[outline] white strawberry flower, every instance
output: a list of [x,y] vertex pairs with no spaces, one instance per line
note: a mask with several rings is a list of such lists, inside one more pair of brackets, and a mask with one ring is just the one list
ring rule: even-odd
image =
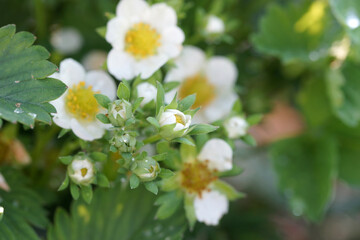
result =
[[143,82],[136,86],[137,89],[138,97],[142,97],[144,98],[140,105],[142,107],[153,100],[155,100],[157,95],[157,90],[155,86],[147,82]]
[[111,44],[113,48],[110,52],[107,60],[109,72],[114,75],[117,79],[131,79],[139,75],[144,79],[149,77],[170,59],[179,55],[182,49],[182,44],[184,40],[184,33],[177,25],[177,18],[175,10],[164,3],[159,3],[149,6],[147,2],[143,0],[121,0],[118,5],[116,11],[116,17],[110,20],[107,25],[106,40]]
[[91,184],[94,179],[94,165],[90,160],[86,159],[74,159],[68,167],[68,172],[69,176],[73,182],[77,183],[75,184],[87,185]]
[[98,93],[106,95],[112,100],[116,98],[116,85],[113,79],[108,74],[103,71],[97,70],[86,72],[81,64],[72,59],[65,59],[60,64],[60,69],[58,73],[55,73],[50,77],[58,79],[65,83],[68,87],[68,90],[59,98],[50,103],[56,108],[57,113],[53,114],[53,122],[64,129],[72,129],[75,135],[82,139],[89,141],[101,138],[108,127],[95,118],[97,114],[107,112],[97,102],[94,96],[94,94]]
[[223,20],[218,17],[214,15],[210,15],[207,20],[207,23],[205,27],[205,30],[207,34],[219,34],[224,33],[225,29],[225,25]]
[[234,116],[227,120],[224,124],[225,129],[229,138],[233,139],[241,137],[247,134],[247,130],[249,126],[246,120],[242,117],[238,116]]
[[192,195],[196,194],[193,203],[196,217],[198,221],[203,222],[208,225],[217,225],[222,217],[228,210],[228,201],[227,197],[214,188],[213,190],[213,182],[217,180],[217,172],[226,171],[232,169],[232,162],[233,152],[228,143],[221,139],[215,138],[206,142],[201,151],[195,159],[185,162],[181,174],[181,184],[183,189],[185,189],[186,193]]
[[169,71],[165,79],[165,82],[170,82],[175,81],[180,82],[180,86],[165,95],[165,102],[170,103],[177,92],[180,99],[195,93],[196,95],[196,100],[193,108],[201,107],[200,111],[198,111],[194,118],[194,122],[201,122],[210,123],[223,118],[231,112],[232,106],[238,97],[234,90],[237,77],[237,70],[235,64],[225,57],[217,56],[206,59],[205,53],[198,48],[190,46],[186,46],[180,56],[175,61],[175,67]]

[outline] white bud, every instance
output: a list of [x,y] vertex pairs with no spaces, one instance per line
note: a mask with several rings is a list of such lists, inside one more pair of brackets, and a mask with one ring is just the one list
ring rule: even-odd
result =
[[[189,128],[191,123],[191,117],[190,115],[186,115],[180,111],[175,109],[169,109],[167,110],[161,114],[159,121],[160,127],[160,135],[166,139],[169,140],[179,137],[182,137],[186,132]],[[174,125],[174,127],[172,128],[168,126],[170,125]]]
[[81,49],[83,43],[83,39],[80,33],[77,29],[69,27],[65,27],[67,28],[61,28],[53,32],[51,35],[50,41],[54,48],[61,53],[66,55],[75,53]]
[[208,18],[207,24],[205,28],[206,32],[209,34],[220,34],[224,32],[225,30],[225,25],[223,21],[223,20],[216,16],[212,15],[211,14]]
[[68,167],[68,172],[69,176],[72,180],[73,181],[78,184],[87,185],[91,184],[94,179],[94,166],[92,162],[90,160],[86,159],[74,159]]
[[237,116],[231,118],[224,123],[224,126],[228,135],[228,137],[234,139],[234,138],[238,138],[247,134],[248,124],[244,118]]
[[142,107],[151,101],[156,99],[157,91],[156,87],[153,85],[147,82],[146,82],[139,84],[137,87],[138,97],[142,97],[144,98],[140,105]]

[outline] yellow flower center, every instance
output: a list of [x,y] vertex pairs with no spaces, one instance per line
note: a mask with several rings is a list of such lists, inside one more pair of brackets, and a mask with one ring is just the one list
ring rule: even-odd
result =
[[95,119],[95,115],[99,112],[99,106],[94,96],[95,93],[99,93],[93,91],[91,86],[87,87],[85,86],[85,82],[81,82],[77,85],[74,85],[73,88],[69,89],[68,93],[66,97],[66,110],[76,118],[79,120],[87,121],[91,121]]
[[86,168],[81,168],[81,171],[80,169],[82,177],[85,177],[88,171],[88,169]]
[[205,107],[213,101],[216,95],[215,90],[216,90],[215,86],[211,84],[205,76],[201,74],[197,74],[193,76],[186,79],[182,84],[178,92],[180,98],[182,99],[192,94],[196,94],[196,100],[193,106],[191,107],[194,109],[198,107]]
[[208,168],[208,163],[206,162],[202,162],[196,161],[192,163],[185,163],[184,166],[183,170],[181,172],[181,183],[182,187],[186,189],[189,193],[194,193],[199,195],[200,197],[204,190],[209,190],[208,188],[209,184],[217,179],[217,176],[214,175],[214,171],[213,171]]
[[185,125],[185,123],[183,119],[180,115],[175,114],[176,122],[181,124],[184,125]]
[[137,23],[126,33],[125,40],[125,51],[129,53],[135,57],[135,58],[142,59],[155,55],[157,51],[157,48],[161,45],[160,40],[160,34],[153,28],[149,24],[143,23]]

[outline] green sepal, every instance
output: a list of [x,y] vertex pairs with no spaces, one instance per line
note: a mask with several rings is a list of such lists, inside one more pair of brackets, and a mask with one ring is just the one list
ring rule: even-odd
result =
[[69,184],[70,180],[67,174],[66,175],[64,180],[58,189],[58,191],[61,191],[67,188]]
[[179,100],[178,106],[178,110],[182,112],[186,111],[186,110],[190,109],[190,108],[195,102],[196,98],[196,94],[191,94],[193,95],[190,95],[186,97],[180,101]]
[[165,95],[163,87],[161,83],[159,82],[158,81],[156,85],[157,89],[156,106],[156,116],[158,116],[160,111],[161,107],[164,107],[165,97]]
[[149,182],[145,182],[144,184],[146,189],[156,195],[158,194],[158,188],[157,184],[153,181]]
[[159,129],[160,127],[160,125],[157,119],[153,117],[148,117],[146,120],[152,125],[156,128]]
[[108,158],[107,154],[100,152],[91,152],[93,153],[89,153],[91,154],[89,155],[91,159],[93,159],[95,161],[101,162],[105,162]]
[[241,198],[245,197],[245,194],[239,192],[234,188],[232,186],[225,182],[220,180],[216,180],[216,181],[211,184],[213,184],[213,188],[219,192],[224,195],[231,201]]
[[194,125],[189,128],[188,135],[196,135],[209,133],[214,131],[218,129],[220,127],[207,124],[198,124]]
[[99,121],[105,124],[110,124],[110,121],[108,117],[104,114],[100,114],[102,113],[98,114],[97,113],[96,117]]
[[129,181],[130,183],[130,188],[133,189],[134,189],[138,187],[140,183],[140,179],[135,175],[137,174],[132,174]]
[[97,100],[98,104],[107,109],[109,105],[111,102],[111,101],[106,95],[100,94],[94,94],[95,99]]
[[67,165],[71,163],[73,159],[73,156],[61,156],[63,157],[59,157],[59,159],[63,164]]
[[82,197],[85,201],[86,202],[89,204],[90,204],[93,196],[93,192],[92,187],[91,185],[86,186],[82,185],[81,188],[81,193]]
[[77,200],[79,198],[80,194],[79,188],[75,183],[71,182],[70,185],[70,192],[73,198],[73,199]]
[[124,100],[129,101],[130,97],[130,89],[126,83],[128,83],[124,80],[121,80],[123,81],[119,84],[117,91],[117,95],[119,99],[126,99]]

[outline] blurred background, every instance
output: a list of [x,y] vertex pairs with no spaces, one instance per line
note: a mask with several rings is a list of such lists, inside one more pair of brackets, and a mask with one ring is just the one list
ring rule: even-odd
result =
[[[231,204],[229,213],[222,219],[220,226],[210,228],[198,223],[194,231],[186,233],[185,239],[304,240],[353,240],[360,239],[360,144],[360,47],[360,2],[355,0],[290,0],[196,0],[192,1],[178,0],[152,0],[151,2],[166,2],[177,11],[180,26],[186,34],[185,45],[197,45],[210,55],[224,55],[235,61],[239,72],[236,91],[241,98],[246,114],[261,113],[265,116],[261,124],[251,128],[250,132],[258,142],[258,147],[249,147],[239,141],[236,146],[235,163],[245,170],[240,176],[227,179],[239,190],[246,193],[247,197]],[[106,25],[108,15],[115,11],[118,0],[0,0],[0,26],[16,23],[17,31],[29,31],[37,36],[36,44],[45,46],[51,53],[50,61],[58,64],[64,58],[71,57],[83,63],[88,70],[104,68],[107,54],[111,47],[101,36],[102,27]],[[60,183],[62,176],[55,167],[57,156],[78,147],[66,144],[67,138],[61,140],[57,147],[50,140],[61,130],[55,126],[37,126],[34,135],[26,129],[8,123],[0,130],[0,157],[2,166],[15,165],[22,169],[39,191],[46,191],[46,206],[51,218],[56,206],[61,205],[68,209],[71,197],[64,193],[57,199],[54,191]],[[216,16],[223,21],[225,29],[218,33],[210,33],[206,29],[209,16]],[[43,139],[34,145],[33,137]],[[40,172],[42,179],[35,178]]]

